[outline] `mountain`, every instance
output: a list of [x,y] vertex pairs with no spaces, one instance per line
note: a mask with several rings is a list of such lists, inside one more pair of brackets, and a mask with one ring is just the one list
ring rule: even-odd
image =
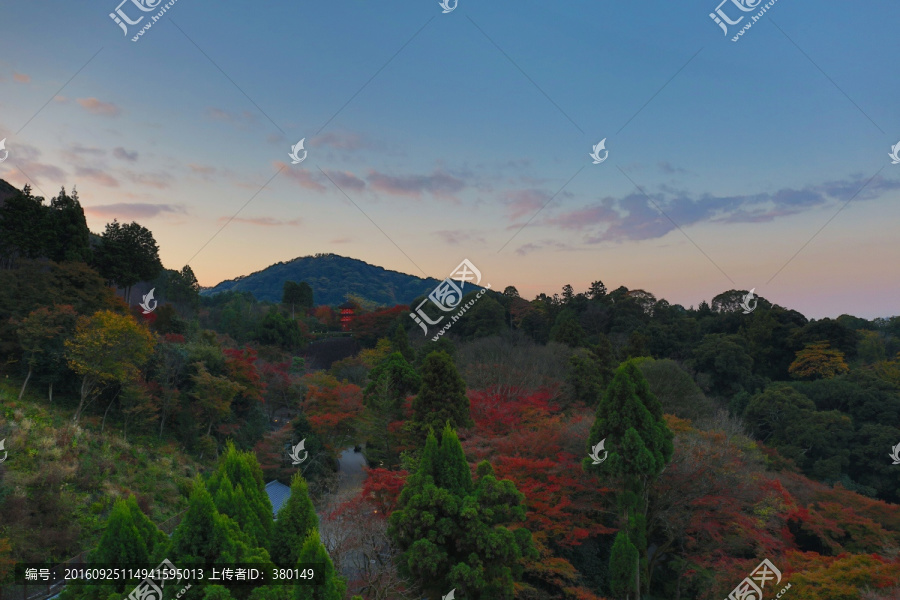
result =
[[[393,306],[399,304],[409,304],[414,298],[429,294],[440,281],[433,278],[422,278],[372,265],[360,260],[332,254],[317,254],[274,264],[260,271],[223,282],[201,291],[202,295],[212,295],[226,291],[249,291],[260,301],[281,302],[284,281],[306,282],[313,288],[315,305],[337,305],[343,303],[351,296],[369,301],[382,306]],[[469,291],[470,283],[464,290]]]

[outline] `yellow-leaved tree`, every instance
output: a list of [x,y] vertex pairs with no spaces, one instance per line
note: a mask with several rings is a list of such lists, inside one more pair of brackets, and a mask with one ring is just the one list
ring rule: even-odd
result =
[[141,368],[150,358],[155,342],[154,336],[129,316],[103,310],[89,317],[80,317],[73,337],[65,342],[67,362],[70,368],[81,377],[80,402],[73,417],[73,422],[77,423],[84,411],[107,384],[131,382],[137,378]]
[[841,351],[830,348],[829,342],[825,341],[806,344],[804,349],[797,352],[794,360],[788,369],[791,376],[797,379],[828,379],[850,371],[844,359],[844,355]]

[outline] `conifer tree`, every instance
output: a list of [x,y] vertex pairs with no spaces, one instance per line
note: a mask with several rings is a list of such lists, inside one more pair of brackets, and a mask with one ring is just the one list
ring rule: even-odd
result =
[[119,499],[114,504],[106,523],[106,526],[92,558],[96,562],[112,565],[123,564],[149,564],[151,556],[147,546],[147,542],[135,524],[133,515],[126,500]]
[[489,462],[478,465],[478,481],[474,482],[457,436],[449,425],[444,428],[440,446],[433,432],[429,432],[416,472],[411,475],[400,496],[398,509],[389,518],[389,533],[402,552],[399,568],[402,573],[415,579],[430,596],[436,598],[454,587],[461,598],[507,600],[513,598],[514,582],[522,573],[519,562],[522,557],[536,557],[530,532],[522,526],[513,531],[509,526],[523,521],[525,516],[524,497],[509,480],[497,481]]
[[410,345],[407,332],[402,322],[399,322],[391,337],[391,345],[394,352],[399,352],[407,362],[414,362],[416,353]]
[[[670,460],[673,453],[672,435],[663,417],[661,404],[655,396],[634,361],[626,361],[617,370],[597,408],[595,422],[591,429],[588,442],[588,451],[605,438],[605,451],[609,453],[608,458],[599,465],[594,465],[591,457],[583,460],[583,468],[613,481],[619,489],[617,500],[620,519],[620,533],[627,532],[629,543],[636,547],[640,561],[640,567],[634,571],[635,589],[639,590],[648,588],[646,517],[651,486]],[[623,564],[620,560],[618,568]]]
[[[268,548],[271,537],[273,512],[271,503],[266,492],[261,469],[255,455],[251,452],[239,452],[230,440],[216,470],[209,479],[208,488],[213,497],[218,511],[232,518],[249,537],[255,546]],[[218,492],[223,488],[222,495]]]
[[255,546],[248,534],[241,530],[237,523],[229,517],[218,512],[212,497],[199,474],[195,479],[187,510],[184,517],[172,535],[169,557],[175,565],[225,565],[239,563],[258,564],[268,568],[272,566],[266,548]]
[[413,423],[424,440],[429,429],[440,431],[448,421],[452,428],[469,427],[473,425],[470,415],[470,402],[466,393],[466,386],[450,356],[444,352],[433,352],[426,357],[422,367],[422,386],[413,403],[414,414]]
[[307,483],[300,473],[295,473],[292,478],[290,496],[278,513],[274,528],[271,549],[271,555],[274,563],[279,566],[287,568],[294,567],[297,563],[300,551],[304,541],[311,530],[318,527],[318,518],[311,500],[309,496]]
[[299,585],[295,586],[294,600],[343,600],[346,589],[346,582],[336,573],[332,562],[320,538],[318,528],[313,528],[306,537],[300,550],[297,565],[298,569],[310,568],[314,569],[314,578],[320,582],[315,585]]
[[379,412],[386,418],[401,418],[403,402],[408,395],[418,392],[422,381],[420,376],[410,364],[400,351],[396,351],[389,355],[369,372],[369,382],[364,391],[363,396],[366,405]]
[[626,532],[620,531],[616,536],[612,549],[610,560],[610,592],[617,598],[625,598],[636,592],[634,575],[638,565],[638,550],[630,541]]

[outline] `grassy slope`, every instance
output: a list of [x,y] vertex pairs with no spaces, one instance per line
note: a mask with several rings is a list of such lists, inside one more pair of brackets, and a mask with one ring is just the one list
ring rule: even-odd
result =
[[139,437],[130,432],[128,442],[123,439],[121,430],[108,428],[99,435],[99,419],[85,419],[84,427],[71,425],[72,411],[28,392],[21,402],[17,400],[20,382],[8,379],[0,383],[0,439],[5,436],[8,458],[0,468],[0,537],[15,540],[11,558],[27,561],[62,561],[93,547],[114,501],[133,493],[144,511],[158,525],[185,510],[191,480],[202,466],[180,451],[173,443],[158,440],[154,435]]

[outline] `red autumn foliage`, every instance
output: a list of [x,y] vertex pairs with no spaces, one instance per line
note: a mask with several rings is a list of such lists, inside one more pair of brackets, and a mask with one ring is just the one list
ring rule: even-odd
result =
[[[467,454],[477,462],[485,459],[492,463],[499,478],[510,479],[526,497],[527,510],[526,525],[540,540],[571,547],[579,544],[588,537],[616,531],[602,524],[604,489],[582,471],[580,450],[586,446],[588,429],[581,426],[583,416],[562,416],[551,400],[551,391],[544,391],[504,394],[482,391],[470,392],[471,413],[476,426],[464,443]],[[573,430],[584,437],[578,439],[572,435]]]
[[307,384],[307,394],[303,404],[303,409],[313,429],[330,445],[334,446],[345,441],[346,436],[354,431],[363,412],[362,391],[360,387],[354,384],[338,382],[336,378],[323,372],[320,372],[303,377]]
[[241,392],[237,401],[245,407],[249,406],[253,402],[264,402],[263,393],[265,389],[265,385],[256,366],[257,352],[248,346],[242,349],[225,349],[227,375],[229,379],[244,386],[245,390]]
[[387,518],[396,509],[400,493],[405,484],[408,472],[403,470],[395,471],[379,468],[369,468],[367,472],[367,477],[362,490],[362,497],[377,508],[379,517]]

